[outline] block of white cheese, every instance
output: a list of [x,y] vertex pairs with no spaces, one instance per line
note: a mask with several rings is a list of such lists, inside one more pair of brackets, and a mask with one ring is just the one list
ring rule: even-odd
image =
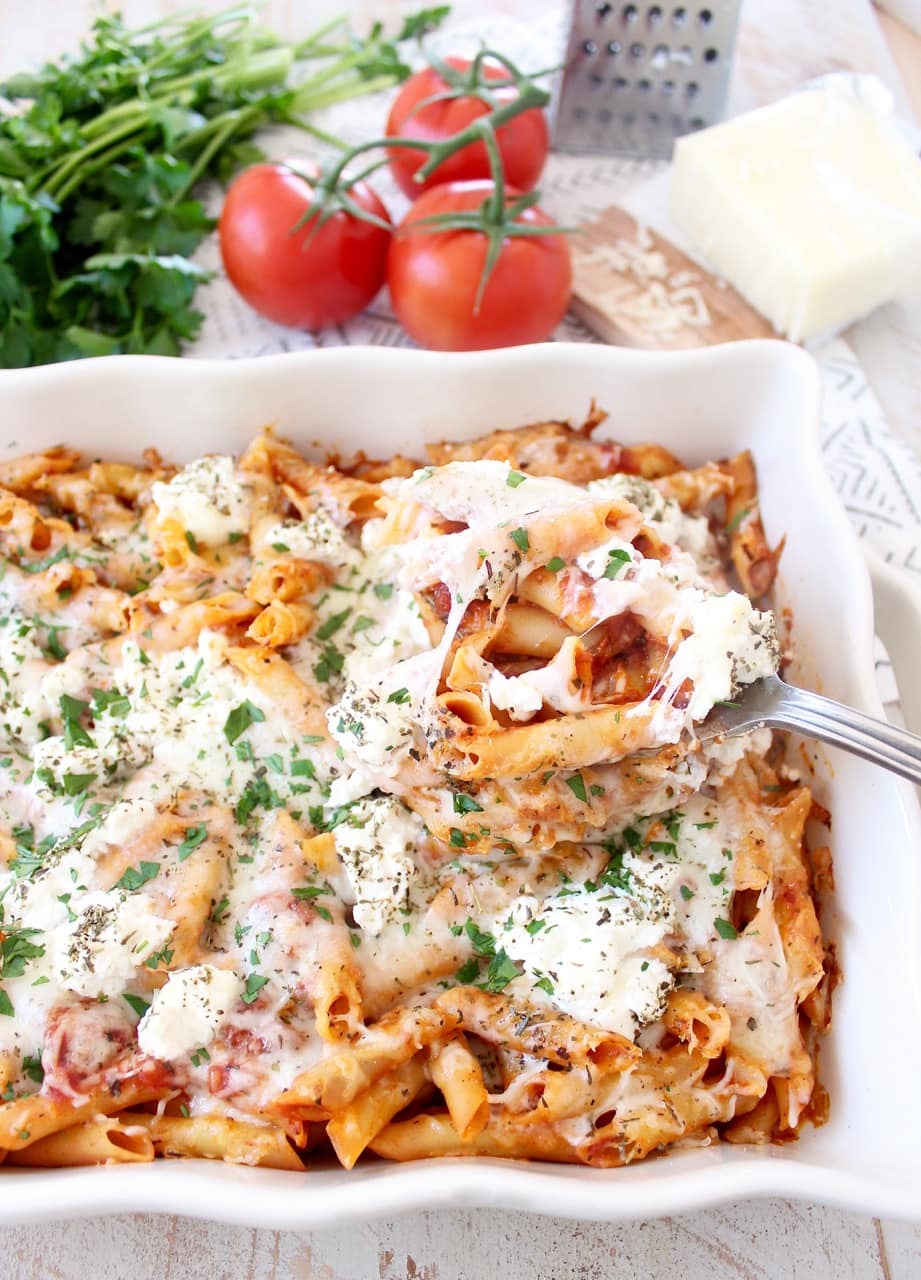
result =
[[796,342],[839,328],[882,304],[921,288],[921,161],[871,95],[828,82],[677,141],[671,185],[671,216],[692,250],[733,285],[783,333]]

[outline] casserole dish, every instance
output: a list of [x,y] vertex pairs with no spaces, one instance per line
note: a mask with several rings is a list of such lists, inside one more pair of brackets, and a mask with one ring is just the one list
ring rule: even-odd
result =
[[[561,345],[461,356],[372,349],[323,351],[228,364],[129,357],[9,373],[0,378],[0,457],[65,441],[93,454],[134,458],[149,444],[179,463],[210,451],[238,451],[261,426],[343,452],[422,454],[425,442],[550,418],[581,419],[592,397],[611,414],[599,433],[629,442],[656,440],[692,464],[750,447],[757,461],[765,525],[772,540],[788,537],[779,575],[779,604],[793,611],[796,658],[791,678],[872,713],[881,714],[872,674],[873,613],[869,580],[854,537],[822,469],[817,437],[818,378],[810,357],[783,343],[760,342],[672,355]],[[0,1220],[14,1222],[87,1213],[138,1211],[179,1212],[272,1228],[305,1228],[424,1208],[481,1204],[582,1218],[613,1219],[681,1212],[735,1197],[783,1194],[886,1215],[921,1216],[921,1119],[900,1084],[921,1049],[921,887],[918,804],[908,785],[849,757],[804,746],[790,752],[796,764],[815,762],[816,797],[832,811],[837,893],[823,921],[845,975],[820,1061],[821,1077],[832,1098],[830,1123],[786,1147],[689,1149],[637,1165],[609,1171],[475,1159],[400,1165],[364,1162],[351,1172],[321,1167],[302,1176],[193,1161],[86,1170],[1,1170]]]

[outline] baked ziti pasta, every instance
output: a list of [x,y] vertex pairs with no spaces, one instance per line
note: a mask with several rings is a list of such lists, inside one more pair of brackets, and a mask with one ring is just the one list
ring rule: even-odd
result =
[[0,907],[0,1150],[8,1164],[62,1165],[194,1156],[298,1170],[331,1149],[347,1169],[367,1150],[392,1159],[477,1153],[617,1166],[682,1142],[785,1140],[820,1113],[813,1034],[827,1021],[826,964],[803,829],[818,810],[768,733],[704,745],[695,731],[712,707],[780,663],[773,615],[756,607],[775,576],[748,455],[689,471],[660,447],[627,448],[591,438],[597,415],[580,431],[552,422],[431,447],[429,459],[322,465],[266,434],[237,459],[208,455],[179,470],[149,451],[142,465],[91,461],[64,447],[0,464]]

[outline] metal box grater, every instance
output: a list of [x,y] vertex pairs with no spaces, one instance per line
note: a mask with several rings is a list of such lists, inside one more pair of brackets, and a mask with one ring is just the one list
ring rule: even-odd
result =
[[669,157],[675,137],[714,124],[723,116],[741,0],[710,0],[704,4],[613,3],[608,0],[571,0],[568,46],[555,117],[554,144],[560,150],[613,152],[646,157]]

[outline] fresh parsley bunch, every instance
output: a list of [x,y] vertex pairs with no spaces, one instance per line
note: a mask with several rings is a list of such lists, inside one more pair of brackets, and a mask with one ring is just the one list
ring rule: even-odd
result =
[[[0,84],[0,99],[9,99],[9,111],[0,103],[0,367],[17,367],[85,356],[127,352],[175,355],[197,332],[203,318],[191,303],[206,273],[187,259],[214,224],[193,192],[206,175],[225,179],[241,165],[263,158],[250,139],[257,128],[272,123],[294,124],[316,134],[305,117],[323,106],[394,85],[410,73],[399,46],[441,22],[448,8],[427,9],[407,19],[395,39],[386,39],[378,23],[364,40],[352,35],[344,19],[336,19],[299,44],[286,44],[255,21],[249,8],[236,7],[214,15],[170,19],[138,30],[128,30],[118,15],[98,18],[79,54]],[[312,64],[304,77],[297,74],[301,64]]]

